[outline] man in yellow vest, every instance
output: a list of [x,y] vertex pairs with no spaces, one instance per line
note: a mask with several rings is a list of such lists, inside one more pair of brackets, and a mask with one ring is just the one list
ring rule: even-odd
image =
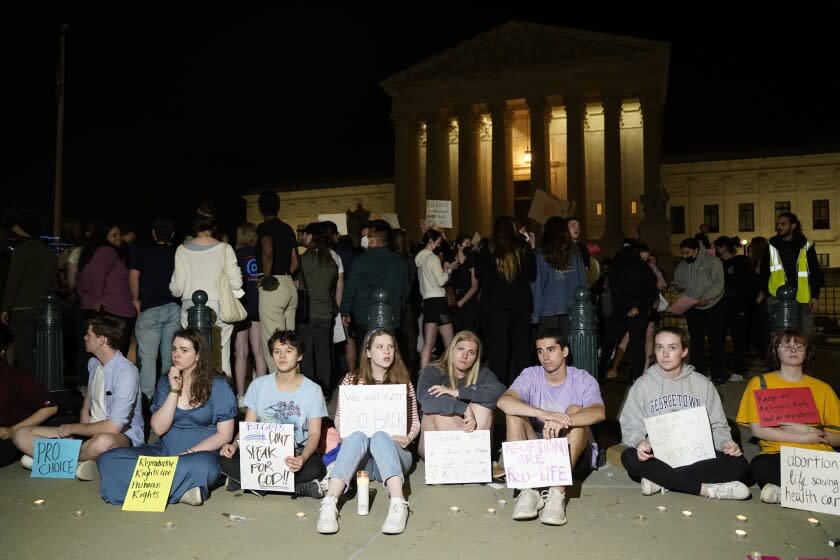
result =
[[796,293],[796,301],[801,305],[802,331],[807,338],[814,334],[814,319],[817,308],[820,289],[824,284],[824,278],[818,260],[813,242],[809,241],[801,232],[801,223],[793,212],[782,212],[776,219],[775,227],[777,235],[769,239],[769,247],[761,262],[761,285],[769,308],[775,305],[777,289],[784,285],[792,287]]

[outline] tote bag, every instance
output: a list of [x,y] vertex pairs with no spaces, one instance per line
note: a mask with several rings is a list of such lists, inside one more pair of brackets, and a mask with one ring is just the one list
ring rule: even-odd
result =
[[226,260],[226,246],[222,252],[222,268],[217,280],[217,289],[219,293],[219,317],[223,322],[230,323],[235,323],[247,319],[247,311],[238,299],[234,296],[233,291],[230,285],[226,269],[227,265]]

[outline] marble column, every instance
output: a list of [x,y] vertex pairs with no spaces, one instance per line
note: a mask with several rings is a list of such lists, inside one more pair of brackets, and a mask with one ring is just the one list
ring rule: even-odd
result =
[[394,115],[395,137],[395,208],[401,225],[407,232],[409,239],[416,241],[420,239],[419,219],[425,215],[425,186],[419,184],[419,123],[414,115]]
[[569,202],[575,204],[573,214],[583,219],[586,215],[586,180],[585,157],[584,125],[586,106],[582,96],[576,95],[564,95],[565,102],[567,129],[567,197]]
[[491,116],[493,125],[492,134],[492,208],[491,213],[492,219],[502,215],[513,216],[514,210],[512,140],[512,114],[505,100],[491,104]]
[[480,153],[479,148],[480,116],[474,105],[460,109],[458,113],[459,132],[458,143],[458,214],[457,218],[456,231],[471,234],[477,231],[484,232],[489,231],[489,224],[485,218],[485,209],[488,205],[488,201],[482,200],[479,190],[479,173]]
[[531,193],[536,189],[542,189],[548,193],[552,193],[550,165],[551,161],[549,131],[549,127],[551,116],[551,107],[544,97],[527,98],[529,109],[530,148],[532,156],[531,165]]
[[[451,200],[449,173],[450,169],[449,148],[450,118],[449,114],[443,110],[429,115],[427,119],[426,186],[426,199],[435,200]],[[422,210],[425,211],[425,203]]]
[[604,159],[605,191],[603,208],[604,230],[601,240],[602,249],[608,254],[613,254],[613,249],[617,250],[620,242],[624,236],[623,220],[624,210],[622,195],[620,124],[622,101],[619,96],[605,96],[602,102],[604,123]]
[[663,106],[657,93],[644,93],[640,99],[643,123],[643,170],[644,180],[643,209],[644,215],[639,227],[640,238],[657,254],[660,267],[665,272],[670,268],[671,246],[670,223],[665,214],[666,195],[661,186],[660,166],[661,135]]

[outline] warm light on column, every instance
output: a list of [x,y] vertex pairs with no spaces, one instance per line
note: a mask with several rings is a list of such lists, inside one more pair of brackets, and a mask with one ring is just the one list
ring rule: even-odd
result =
[[596,216],[601,216],[603,213],[603,206],[601,202],[596,202],[596,209],[595,207],[596,212]]
[[633,215],[637,214],[637,202],[634,200],[635,201],[631,201],[630,210]]
[[524,151],[523,162],[526,164],[530,164],[532,160],[532,155],[530,150],[526,149],[525,153]]

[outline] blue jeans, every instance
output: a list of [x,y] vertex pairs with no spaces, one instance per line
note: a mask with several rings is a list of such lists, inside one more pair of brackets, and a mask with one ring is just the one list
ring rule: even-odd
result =
[[136,321],[135,332],[137,343],[137,352],[140,363],[140,370],[141,390],[151,401],[153,397],[157,378],[157,357],[159,352],[161,357],[161,371],[167,374],[171,367],[171,345],[175,332],[180,329],[180,306],[173,302],[145,310],[140,313]]
[[394,475],[404,482],[404,475],[412,465],[413,459],[411,452],[400,447],[398,443],[387,433],[379,431],[369,438],[363,432],[355,432],[342,440],[338,455],[334,463],[330,478],[337,478],[343,481],[349,489],[350,481],[355,479],[356,470],[368,470],[370,480],[378,480],[384,482]]

